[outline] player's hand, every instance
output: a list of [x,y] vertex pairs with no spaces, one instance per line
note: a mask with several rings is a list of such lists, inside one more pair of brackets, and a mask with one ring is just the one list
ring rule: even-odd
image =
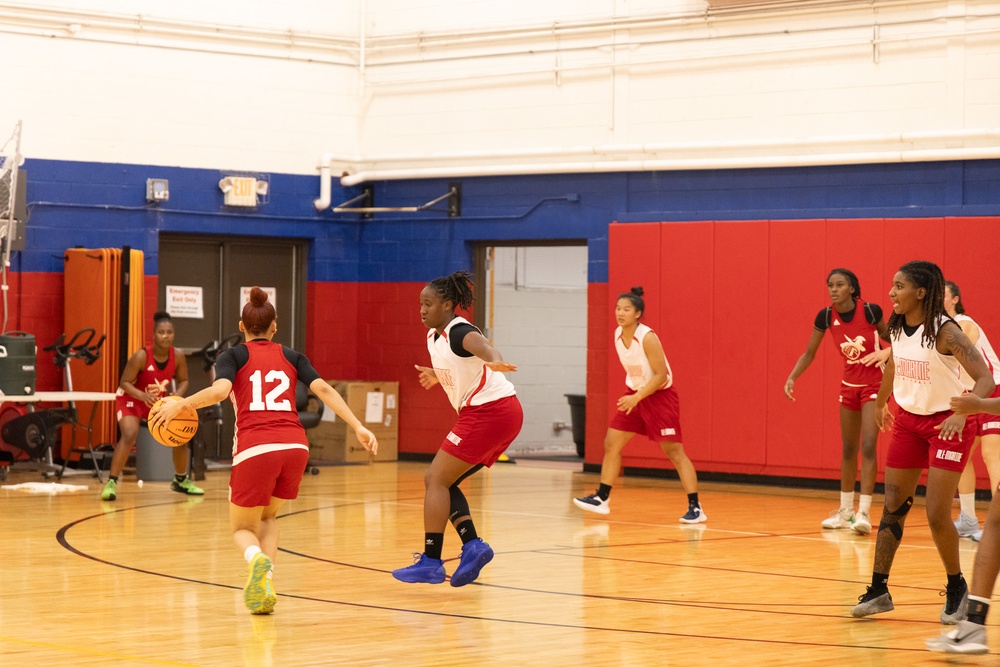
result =
[[515,372],[517,369],[517,365],[502,361],[496,362],[486,362],[486,366],[492,370],[498,372]]
[[981,402],[983,399],[976,395],[971,393],[966,393],[952,398],[950,404],[950,409],[957,414],[973,414],[981,412]]
[[619,398],[617,402],[617,410],[626,414],[630,414],[632,411],[638,404],[641,399],[635,394],[629,394]]
[[147,418],[148,429],[152,431],[161,424],[167,423],[180,413],[182,409],[181,401],[177,400],[165,401],[151,410]]
[[880,406],[876,403],[875,414],[875,421],[876,425],[880,431],[886,431],[891,430],[894,420],[894,416],[886,404]]
[[435,373],[432,368],[415,365],[414,367],[419,371],[418,380],[425,389],[429,389],[439,383]]
[[159,398],[159,394],[154,394],[147,390],[144,394],[143,400],[147,407],[153,406]]
[[883,348],[883,349],[875,351],[866,355],[859,360],[859,363],[867,367],[874,365],[884,369],[886,363],[892,352],[891,348]]
[[952,414],[933,429],[940,431],[939,437],[943,440],[951,440],[957,436],[958,441],[962,441],[962,433],[964,429],[966,420],[966,415],[962,414]]
[[784,392],[788,399],[792,401],[796,400],[793,395],[794,385],[794,380],[790,378],[786,382],[784,388]]
[[359,441],[365,449],[375,455],[378,453],[378,444],[375,435],[368,429],[362,426],[355,431],[357,437]]

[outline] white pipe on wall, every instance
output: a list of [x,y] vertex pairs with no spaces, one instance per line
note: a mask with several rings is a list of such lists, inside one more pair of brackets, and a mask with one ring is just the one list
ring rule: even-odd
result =
[[964,160],[1000,158],[1000,146],[980,148],[936,149],[905,151],[834,153],[803,155],[777,155],[731,158],[676,159],[656,160],[615,160],[582,162],[536,163],[501,165],[461,165],[438,167],[365,171],[342,177],[341,185],[347,187],[370,181],[454,177],[470,177],[545,174],[594,173],[727,169],[819,166],[832,165]]
[[[332,164],[338,163],[349,169],[353,165],[416,162],[449,162],[446,166],[362,170],[340,177],[341,186],[347,187],[370,181],[450,177],[498,176],[526,174],[720,169],[857,164],[1000,158],[1000,145],[981,147],[808,154],[804,155],[787,154],[759,156],[625,160],[562,161],[568,158],[584,156],[651,155],[709,150],[716,151],[870,145],[897,143],[910,144],[933,141],[983,141],[1000,139],[1000,127],[961,130],[938,130],[858,135],[822,136],[722,142],[652,143],[493,151],[388,155],[369,160],[356,156],[339,156],[328,152],[320,158],[320,197],[313,201],[317,210],[329,209],[332,193]],[[535,157],[560,159],[553,161],[506,164],[470,164],[474,161],[522,160]]]

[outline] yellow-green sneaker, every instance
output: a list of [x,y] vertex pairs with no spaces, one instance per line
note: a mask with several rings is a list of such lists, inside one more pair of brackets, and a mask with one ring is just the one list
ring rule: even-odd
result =
[[247,582],[244,588],[244,602],[249,611],[254,614],[268,614],[272,612],[276,601],[276,597],[271,580],[266,576],[272,567],[272,560],[260,551],[254,556],[249,565],[250,569]]
[[101,494],[101,499],[105,501],[112,501],[116,500],[117,488],[117,482],[113,479],[109,479],[109,480],[104,487]]
[[171,490],[189,495],[204,495],[204,490],[194,485],[189,476],[185,476],[182,481],[177,481],[176,478],[171,482]]

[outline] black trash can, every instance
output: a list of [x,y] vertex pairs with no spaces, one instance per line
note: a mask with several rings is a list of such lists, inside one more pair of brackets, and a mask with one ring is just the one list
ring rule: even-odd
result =
[[570,406],[571,414],[571,421],[573,440],[576,446],[578,456],[583,458],[585,454],[585,434],[586,412],[586,396],[575,394],[565,394]]

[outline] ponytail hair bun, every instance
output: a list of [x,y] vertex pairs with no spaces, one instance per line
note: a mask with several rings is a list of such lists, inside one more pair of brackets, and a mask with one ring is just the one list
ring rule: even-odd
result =
[[259,336],[266,334],[276,317],[275,309],[269,301],[268,294],[257,285],[250,289],[249,301],[244,305],[241,316],[244,329],[252,335]]

